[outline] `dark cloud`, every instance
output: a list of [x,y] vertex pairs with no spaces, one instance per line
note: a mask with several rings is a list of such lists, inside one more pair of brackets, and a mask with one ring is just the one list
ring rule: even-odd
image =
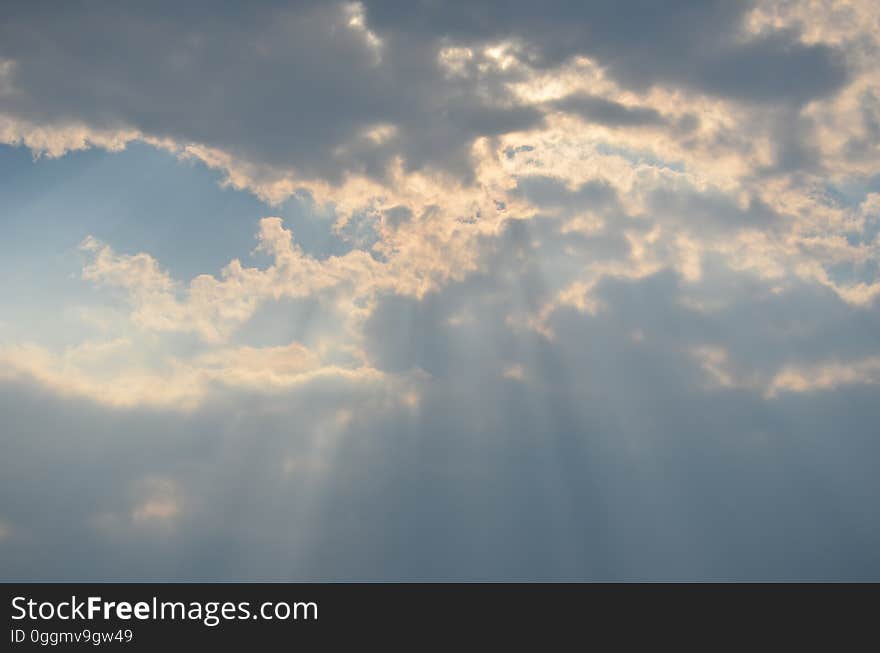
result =
[[658,188],[650,193],[648,204],[648,217],[679,224],[701,235],[711,235],[720,231],[734,231],[744,229],[755,229],[768,232],[781,225],[782,217],[764,201],[757,197],[751,197],[745,207],[740,206],[733,198],[718,191],[699,192],[691,189]]
[[841,88],[846,79],[846,69],[842,54],[825,45],[804,45],[799,43],[795,33],[781,31],[740,44],[733,45],[721,52],[710,54],[698,73],[696,83],[710,93],[759,102],[776,102],[782,100],[796,105],[825,96]]
[[666,120],[658,111],[650,107],[629,106],[592,95],[578,94],[553,103],[554,107],[563,111],[572,112],[580,115],[589,121],[608,126],[616,127],[639,126],[656,126],[665,124]]
[[516,191],[538,207],[564,208],[574,212],[586,210],[596,210],[617,207],[619,203],[617,193],[611,185],[606,182],[598,180],[593,180],[586,182],[574,190],[569,190],[563,181],[554,177],[536,175],[522,176],[517,181]]
[[521,0],[502,4],[487,2],[423,2],[417,3],[367,2],[369,22],[382,34],[401,30],[418,33],[427,38],[439,36],[461,42],[509,38],[520,39],[531,48],[534,65],[553,66],[579,53],[594,57],[624,84],[640,88],[659,83],[684,84],[699,91],[740,100],[798,103],[831,93],[846,80],[846,68],[835,51],[824,45],[802,45],[790,30],[742,41],[742,19],[754,2],[739,0],[681,0],[659,3],[642,0],[538,3]]
[[880,143],[880,100],[875,92],[869,90],[862,94],[860,100],[860,110],[863,129],[862,134],[849,140],[846,147],[847,155],[856,159],[868,156]]
[[[15,60],[14,83],[17,92],[3,99],[2,110],[41,123],[83,122],[101,127],[136,127],[150,134],[219,147],[252,162],[297,167],[306,173],[336,179],[347,170],[381,176],[390,158],[401,153],[411,167],[434,165],[468,173],[468,147],[476,136],[501,133],[534,125],[542,117],[537,110],[510,106],[499,87],[491,99],[480,96],[474,80],[446,80],[436,62],[436,45],[411,43],[390,39],[380,55],[363,32],[347,26],[350,16],[341,4],[296,4],[256,3],[233,12],[136,10],[93,2],[46,13],[28,3],[11,7],[0,31],[0,55]],[[378,143],[362,136],[365,130],[389,123],[399,130],[388,142]]]
[[[538,124],[543,116],[537,108],[516,106],[505,85],[516,73],[499,70],[450,77],[437,63],[438,54],[444,45],[478,45],[507,37],[524,44],[528,64],[538,67],[555,65],[578,53],[593,57],[624,85],[640,89],[655,84],[683,85],[699,91],[742,100],[796,105],[835,91],[847,77],[839,55],[825,45],[802,45],[788,30],[742,41],[741,22],[749,3],[724,1],[610,2],[603,0],[584,3],[366,2],[366,24],[382,41],[380,54],[363,31],[347,26],[350,17],[338,3],[189,3],[186,10],[155,3],[148,8],[112,3],[67,3],[61,8],[37,2],[7,3],[0,33],[0,57],[14,60],[13,92],[3,97],[0,111],[44,125],[77,121],[101,128],[134,127],[153,135],[215,146],[249,161],[297,168],[306,174],[336,180],[348,170],[380,177],[393,157],[400,155],[410,168],[441,167],[467,178],[470,173],[468,148],[475,138],[517,131]],[[622,126],[657,124],[662,118],[649,108],[620,106],[601,98],[582,97],[563,101],[562,106],[603,124]],[[394,125],[398,131],[381,142],[363,136],[372,126]]]

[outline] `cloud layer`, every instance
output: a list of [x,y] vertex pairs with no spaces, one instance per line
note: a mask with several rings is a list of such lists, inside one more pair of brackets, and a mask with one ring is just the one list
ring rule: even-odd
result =
[[[254,232],[221,267],[180,274],[192,251],[167,255],[119,242],[120,227],[84,228],[67,246],[80,295],[56,300],[33,284],[37,314],[57,322],[57,338],[26,337],[29,317],[0,332],[4,462],[0,464],[0,576],[7,578],[670,579],[877,579],[880,485],[871,471],[880,365],[880,103],[877,96],[880,16],[871,2],[598,2],[581,3],[281,3],[131,7],[74,2],[48,12],[36,2],[11,3],[0,30],[0,142],[31,149],[38,161],[92,148],[125,163],[134,142],[164,152],[166,166],[209,168],[226,188],[261,199],[261,213],[239,216]],[[191,202],[179,228],[196,250],[214,247],[215,217]],[[10,213],[9,229],[33,230]],[[58,270],[39,260],[45,280]]]

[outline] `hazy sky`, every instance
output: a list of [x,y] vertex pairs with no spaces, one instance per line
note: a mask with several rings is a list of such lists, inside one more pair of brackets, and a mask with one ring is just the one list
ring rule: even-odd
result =
[[880,579],[880,106],[880,13],[875,0],[483,2],[249,2],[4,2],[0,39],[0,579],[225,579],[229,580]]

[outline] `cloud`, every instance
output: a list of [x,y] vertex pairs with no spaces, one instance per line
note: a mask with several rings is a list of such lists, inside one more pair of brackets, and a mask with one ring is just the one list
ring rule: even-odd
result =
[[833,388],[841,385],[854,384],[867,384],[874,385],[880,382],[880,361],[875,357],[848,363],[834,362],[823,365],[816,366],[811,369],[785,368],[773,380],[769,392],[773,394],[780,392],[811,392]]
[[[147,11],[103,10],[99,4],[72,4],[63,12],[40,12],[30,3],[12,3],[2,35],[5,86],[1,113],[17,127],[7,127],[5,139],[53,153],[90,143],[118,147],[128,139],[139,137],[236,162],[230,177],[242,179],[240,169],[262,169],[261,178],[288,177],[301,184],[320,180],[338,184],[351,175],[381,180],[398,161],[408,170],[435,170],[472,180],[475,166],[471,149],[474,141],[539,128],[547,108],[515,96],[514,86],[579,58],[594,61],[621,89],[640,93],[664,87],[701,95],[795,108],[838,92],[849,78],[840,43],[803,42],[794,22],[752,35],[745,26],[752,2],[682,2],[670,7],[649,6],[642,2],[610,3],[603,0],[578,6],[554,3],[539,10],[531,3],[449,3],[411,7],[385,3],[253,3],[246,9],[211,10],[204,21],[196,8],[170,16],[159,4]],[[628,126],[660,123],[657,108],[624,104],[614,97],[580,94],[555,103],[605,125]],[[116,137],[98,135],[115,129]]]
[[61,395],[78,397],[110,406],[155,406],[188,410],[219,394],[254,391],[272,394],[326,379],[336,379],[353,383],[394,383],[379,371],[366,365],[355,355],[342,363],[333,360],[333,350],[323,357],[297,343],[276,347],[234,347],[218,348],[180,358],[142,343],[118,342],[82,343],[58,352],[33,344],[10,346],[0,349],[0,359],[6,367],[0,377],[8,380],[27,379],[38,383]]
[[[879,490],[870,462],[876,455],[874,388],[857,384],[826,386],[814,393],[782,392],[769,399],[759,387],[708,383],[703,364],[689,349],[694,342],[727,349],[734,364],[760,371],[772,363],[808,353],[825,317],[840,319],[839,299],[827,292],[802,323],[803,335],[793,340],[785,330],[801,303],[769,291],[763,301],[743,288],[740,304],[721,314],[699,314],[675,301],[688,287],[671,273],[599,284],[605,310],[590,315],[562,306],[549,317],[557,338],[551,341],[535,331],[505,329],[505,315],[536,270],[519,264],[517,278],[475,276],[420,299],[388,296],[374,309],[364,349],[377,368],[407,379],[402,385],[353,383],[329,377],[275,393],[248,391],[211,395],[183,417],[176,408],[116,407],[66,399],[24,380],[6,381],[1,396],[10,434],[0,476],[18,491],[5,495],[4,512],[22,535],[7,543],[0,569],[4,577],[176,578],[301,579],[724,579],[872,578],[880,574],[874,553],[880,536],[873,510]],[[835,345],[871,350],[870,326],[861,340],[842,333]],[[475,318],[451,323],[437,318],[465,309]],[[280,354],[268,351],[252,360],[259,369]],[[776,351],[788,339],[791,352]],[[403,400],[416,389],[419,401]]]
[[135,524],[149,526],[153,525],[166,526],[170,525],[182,511],[182,507],[178,489],[172,480],[160,478],[148,478],[143,481],[144,489],[144,499],[131,511],[131,519]]
[[592,121],[609,126],[656,126],[665,124],[665,120],[657,110],[650,107],[630,106],[600,97],[585,95],[572,95],[556,102],[555,106],[561,110],[575,112]]
[[564,2],[539,6],[529,2],[509,3],[503,7],[490,3],[454,3],[450,6],[405,7],[386,3],[367,3],[367,19],[380,34],[400,30],[413,31],[426,38],[441,34],[447,39],[465,42],[504,39],[521,42],[537,66],[551,66],[577,55],[593,56],[624,84],[638,88],[659,83],[681,83],[701,91],[742,100],[800,102],[836,91],[845,79],[847,71],[830,46],[802,44],[792,29],[753,38],[743,32],[743,21],[753,2],[691,1],[668,6],[652,5],[637,1],[620,3],[601,0],[574,6]]
[[379,273],[379,265],[363,251],[355,250],[341,257],[333,256],[321,262],[306,256],[294,245],[291,232],[283,228],[280,218],[271,217],[260,220],[257,249],[273,257],[273,265],[265,269],[244,267],[239,260],[233,260],[222,270],[219,279],[209,275],[200,275],[191,281],[182,300],[178,299],[177,285],[149,254],[118,255],[109,247],[89,236],[80,247],[92,258],[83,268],[83,278],[105,286],[124,289],[133,308],[133,321],[144,328],[160,331],[194,331],[207,340],[217,342],[224,340],[241,324],[251,318],[261,302],[272,298],[309,296],[316,292],[333,290],[342,285],[355,285],[359,293],[369,293],[374,279]]
[[[14,62],[10,92],[4,100],[4,112],[28,121],[54,125],[84,122],[126,128],[157,138],[217,148],[244,161],[298,170],[301,177],[339,179],[348,171],[380,177],[394,157],[402,155],[412,168],[431,164],[466,172],[469,143],[477,136],[520,129],[540,120],[540,113],[531,108],[511,106],[503,96],[482,98],[471,81],[444,80],[429,48],[411,48],[392,39],[378,39],[365,24],[357,4],[307,2],[290,5],[268,2],[216,14],[206,23],[195,10],[170,15],[157,6],[149,12],[107,11],[96,5],[69,6],[65,12],[46,14],[24,4],[12,5],[3,33],[3,56]],[[48,47],[35,49],[33,40],[21,36],[36,29]],[[429,126],[421,119],[425,114],[433,116]],[[123,57],[106,56],[111,52],[127,53]],[[384,124],[394,128],[383,133]]]
[[[877,39],[872,3],[687,1],[666,3],[596,1],[585,3],[279,3],[130,7],[75,2],[47,13],[36,3],[11,3],[0,30],[0,140],[48,158],[92,147],[117,153],[135,141],[218,172],[222,184],[273,205],[239,217],[257,236],[189,273],[174,258],[190,254],[127,241],[111,220],[77,234],[79,270],[41,259],[27,262],[40,279],[70,273],[78,298],[49,301],[20,316],[80,315],[76,333],[28,334],[27,323],[0,339],[0,410],[5,416],[3,482],[0,573],[5,578],[162,577],[261,579],[862,579],[879,577],[876,460],[880,248]],[[193,201],[180,223],[188,248],[209,249],[214,216]],[[316,247],[306,225],[319,220],[332,246]],[[14,229],[46,231],[13,215]],[[4,271],[23,277],[13,256]]]

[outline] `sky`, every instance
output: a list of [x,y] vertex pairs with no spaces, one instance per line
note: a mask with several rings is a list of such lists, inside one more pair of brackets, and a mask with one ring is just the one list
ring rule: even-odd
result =
[[880,580],[880,138],[880,13],[874,0],[468,1],[48,3],[6,1],[0,34],[0,578],[8,580]]

